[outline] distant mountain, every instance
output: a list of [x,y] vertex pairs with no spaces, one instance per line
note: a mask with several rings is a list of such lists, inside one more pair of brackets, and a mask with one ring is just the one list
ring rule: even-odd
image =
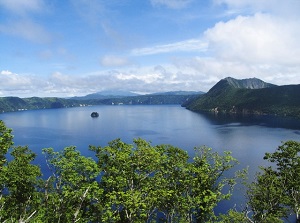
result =
[[184,103],[201,94],[201,92],[176,91],[172,92],[163,92],[150,94],[133,96],[119,97],[112,97],[104,99],[92,100],[84,100],[92,104],[97,104],[101,103],[102,104],[119,105],[123,104],[128,105],[149,105],[174,104],[180,104]]
[[264,82],[256,78],[254,78],[239,80],[229,77],[221,80],[206,93],[182,105],[193,111],[209,111],[217,113],[221,112],[224,113],[249,114],[269,114],[295,116],[300,117],[300,85],[294,85],[278,86]]
[[127,91],[115,90],[116,91],[110,90],[112,91],[101,91],[96,93],[85,95],[87,96],[75,97],[74,97],[70,99],[82,100],[99,99],[116,98],[127,97],[132,96],[136,96],[140,95],[132,92]]
[[168,92],[160,92],[149,94],[147,95],[200,95],[205,93],[201,91],[170,91]]
[[139,94],[131,92],[131,91],[114,90],[113,90],[109,90],[105,91],[101,91],[96,93],[97,94],[107,96],[124,96],[122,97],[127,96],[135,96],[139,95]]
[[105,91],[81,97],[77,97],[71,98],[86,103],[93,105],[101,104],[114,105],[126,104],[131,105],[144,104],[142,105],[153,104],[180,104],[184,103],[197,96],[203,94],[203,92],[189,91],[180,91],[160,92],[151,94],[141,95],[130,92],[118,91]]
[[0,100],[0,112],[22,111],[23,110],[43,109],[56,108],[73,107],[82,106],[79,101],[74,100],[59,98],[45,98],[33,97],[29,98],[9,97],[1,97]]
[[53,108],[74,107],[82,106],[101,105],[120,105],[124,104],[131,105],[147,105],[176,104],[181,104],[190,100],[199,95],[195,92],[190,92],[190,93],[182,91],[174,92],[161,93],[148,95],[140,95],[129,92],[116,91],[112,92],[105,91],[89,95],[82,97],[76,97],[67,99],[63,98],[43,98],[35,97],[29,98],[7,97],[0,97],[0,112],[6,112],[27,110],[38,109]]
[[176,104],[180,105],[198,96],[198,94],[187,95],[181,94],[183,95],[169,94],[151,94],[149,95],[142,95],[129,97],[115,98],[111,98],[102,100],[98,100],[102,102],[100,103],[107,104],[118,105],[122,104],[131,105],[155,105],[172,104]]

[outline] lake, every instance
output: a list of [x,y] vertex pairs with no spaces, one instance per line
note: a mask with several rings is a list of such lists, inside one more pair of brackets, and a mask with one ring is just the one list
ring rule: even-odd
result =
[[[51,147],[57,151],[73,144],[84,155],[93,157],[93,153],[88,150],[89,145],[104,146],[110,141],[119,138],[126,143],[132,143],[132,139],[140,137],[150,142],[154,145],[159,144],[169,144],[186,150],[189,154],[193,155],[195,147],[206,145],[221,153],[226,150],[232,151],[232,156],[240,161],[239,170],[249,165],[249,175],[251,180],[258,169],[258,166],[266,164],[263,158],[265,152],[273,152],[283,141],[290,140],[300,141],[300,120],[267,116],[242,116],[201,114],[190,111],[178,105],[122,105],[118,106],[98,106],[25,111],[0,114],[0,118],[5,122],[7,127],[12,128],[13,132],[15,145],[26,145],[38,155],[36,162],[40,164],[43,172],[47,172],[44,158],[40,149]],[[93,118],[89,115],[94,111],[99,113],[99,118]],[[241,200],[241,196],[235,196],[232,201],[237,203]]]

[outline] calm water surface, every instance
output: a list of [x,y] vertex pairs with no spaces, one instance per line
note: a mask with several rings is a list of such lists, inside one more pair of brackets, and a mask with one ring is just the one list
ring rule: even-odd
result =
[[[13,129],[15,145],[28,145],[30,149],[39,154],[36,162],[40,164],[43,171],[47,172],[44,158],[41,153],[41,149],[51,147],[56,150],[60,150],[67,146],[74,145],[84,155],[93,157],[93,153],[88,150],[88,145],[104,146],[113,139],[120,138],[125,142],[132,143],[132,139],[140,137],[155,144],[171,144],[186,150],[193,156],[194,147],[205,145],[211,147],[216,151],[221,152],[228,150],[232,151],[232,155],[240,161],[239,169],[249,166],[250,178],[253,178],[258,166],[266,164],[262,158],[266,152],[272,152],[285,140],[300,140],[300,121],[285,118],[258,116],[247,117],[217,116],[192,112],[176,105],[145,106],[122,106],[100,106],[28,111],[17,112],[0,114],[0,118],[5,122],[8,127]],[[97,118],[91,118],[90,113],[96,111],[101,115]]]

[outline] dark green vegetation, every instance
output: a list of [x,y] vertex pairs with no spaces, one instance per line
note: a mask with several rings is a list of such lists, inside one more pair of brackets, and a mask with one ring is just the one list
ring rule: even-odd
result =
[[28,110],[39,109],[58,108],[69,107],[80,106],[80,102],[79,102],[75,100],[71,100],[60,98],[42,98],[36,97],[28,98],[8,97],[3,97],[1,98],[0,99],[0,112],[8,112],[13,111]]
[[67,147],[58,153],[51,148],[43,150],[48,167],[51,172],[50,176],[43,176],[39,166],[32,163],[37,156],[27,146],[13,146],[13,138],[10,130],[0,120],[0,222],[7,222],[142,222],[214,222],[235,223],[282,222],[282,219],[292,214],[296,214],[299,219],[300,189],[299,177],[300,173],[300,142],[289,141],[280,146],[275,152],[266,154],[265,159],[273,163],[272,167],[261,167],[261,171],[254,182],[248,185],[247,196],[248,200],[244,210],[230,209],[228,213],[216,216],[213,209],[223,200],[229,199],[238,180],[244,179],[244,171],[233,173],[233,169],[238,162],[227,152],[221,155],[206,147],[196,148],[194,157],[189,157],[187,153],[181,149],[168,145],[153,145],[141,139],[135,139],[132,144],[127,144],[118,139],[114,140],[104,147],[90,146],[90,150],[94,152],[95,159],[83,156],[75,147]]
[[178,104],[180,105],[188,101],[197,96],[199,95],[197,94],[189,94],[191,95],[183,94],[153,94],[151,95],[144,95],[127,97],[119,98],[113,98],[98,100],[94,100],[88,101],[91,105],[92,103],[96,104],[117,105],[123,104],[132,105],[153,105],[174,104]]
[[110,105],[118,105],[122,104],[131,105],[148,105],[171,104],[182,104],[187,101],[203,93],[203,92],[184,91],[164,92],[144,95],[140,95],[128,92],[117,91],[115,92],[101,92],[93,94],[88,95],[83,97],[75,97],[70,99],[75,99],[85,104],[94,105],[103,105],[101,104]]
[[172,104],[181,104],[189,100],[199,94],[199,92],[171,92],[167,93],[161,93],[146,95],[129,96],[111,95],[104,95],[94,94],[89,96],[83,97],[77,97],[69,99],[57,98],[42,98],[36,97],[28,98],[8,97],[4,97],[0,98],[0,112],[6,112],[26,110],[39,109],[57,108],[70,107],[87,106],[94,105],[118,105],[122,104],[135,105],[141,104],[143,105]]
[[300,85],[274,86],[276,85],[269,84],[255,78],[250,79],[238,80],[231,78],[225,78],[220,81],[205,94],[200,96],[199,97],[184,104],[184,106],[193,111],[204,111],[239,114],[268,114],[284,116],[291,116],[300,118]]
[[73,97],[70,99],[82,100],[99,99],[119,98],[133,96],[139,96],[139,94],[134,93],[125,91],[117,90],[113,91],[103,91],[90,94],[83,96],[79,96]]
[[95,93],[86,95],[87,96],[75,97],[74,97],[70,99],[82,100],[101,99],[123,98],[130,97],[135,97],[136,95],[137,99],[139,96],[145,97],[158,96],[156,95],[162,96],[166,95],[181,96],[187,96],[203,94],[203,92],[187,91],[176,91],[164,92],[149,94],[143,95],[130,92],[122,91],[103,91]]

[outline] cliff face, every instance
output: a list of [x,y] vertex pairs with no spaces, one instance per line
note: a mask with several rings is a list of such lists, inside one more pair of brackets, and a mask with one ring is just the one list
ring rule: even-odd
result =
[[201,97],[197,98],[185,105],[188,109],[195,111],[210,111],[216,113],[222,112],[224,113],[247,114],[271,114],[295,116],[300,117],[300,97],[297,96],[300,94],[300,85],[296,85],[278,86],[264,82],[256,78],[238,80],[228,77],[229,78],[222,79],[205,94]]

